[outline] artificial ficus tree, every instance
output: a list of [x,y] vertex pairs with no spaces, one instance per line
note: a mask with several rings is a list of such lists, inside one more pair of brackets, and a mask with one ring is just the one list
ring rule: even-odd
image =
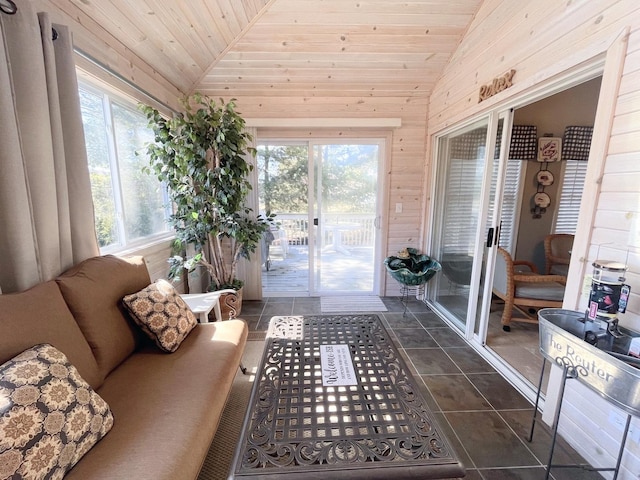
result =
[[179,276],[184,268],[191,270],[198,265],[204,266],[211,278],[211,289],[240,288],[243,284],[236,276],[238,260],[242,257],[247,258],[256,251],[264,233],[269,229],[273,216],[268,213],[266,217],[254,214],[253,210],[244,204],[251,187],[248,176],[254,167],[247,157],[255,155],[255,149],[250,147],[251,137],[245,129],[245,121],[235,110],[235,102],[216,101],[197,93],[183,99],[185,111],[166,119],[156,108],[145,105],[140,106],[155,135],[155,141],[146,147],[151,169],[168,188],[173,207],[170,222],[176,233],[176,251],[183,251],[185,246],[193,245],[195,254],[190,257],[175,255],[169,260],[171,265],[170,275]]

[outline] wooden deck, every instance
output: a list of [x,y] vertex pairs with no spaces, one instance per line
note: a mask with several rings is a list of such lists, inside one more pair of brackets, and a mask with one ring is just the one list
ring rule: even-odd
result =
[[[316,291],[313,295],[350,294],[360,294],[373,293],[374,266],[373,262],[374,254],[372,247],[354,247],[348,249],[347,253],[324,250],[322,256],[322,263],[318,262],[314,279]],[[289,245],[285,256],[281,248],[271,248],[269,255],[269,269],[262,265],[262,278],[263,296],[311,296],[310,289],[309,262],[309,247],[305,245]]]

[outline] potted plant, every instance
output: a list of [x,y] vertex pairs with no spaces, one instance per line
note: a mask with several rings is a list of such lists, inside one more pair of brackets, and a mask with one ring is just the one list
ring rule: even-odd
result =
[[255,149],[249,146],[252,137],[245,131],[245,121],[235,110],[235,101],[219,102],[197,93],[182,99],[185,111],[166,119],[154,107],[140,105],[155,135],[155,142],[146,146],[151,169],[168,187],[170,200],[173,204],[173,213],[169,220],[176,233],[174,251],[183,252],[190,245],[194,253],[188,257],[180,252],[168,259],[171,266],[169,276],[173,278],[181,277],[184,269],[191,271],[201,264],[210,276],[210,290],[232,289],[239,291],[243,284],[236,276],[238,260],[254,253],[265,231],[269,229],[273,216],[254,215],[253,211],[244,204],[251,187],[247,177],[253,166],[247,159],[247,155],[255,155]]

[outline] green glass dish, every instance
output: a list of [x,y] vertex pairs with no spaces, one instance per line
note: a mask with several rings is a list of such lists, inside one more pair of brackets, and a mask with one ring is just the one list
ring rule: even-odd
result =
[[406,258],[395,256],[388,257],[384,260],[384,264],[388,272],[394,279],[402,284],[412,286],[420,285],[429,281],[442,268],[440,263],[427,255],[419,254],[417,250],[412,248],[407,248],[408,256]]

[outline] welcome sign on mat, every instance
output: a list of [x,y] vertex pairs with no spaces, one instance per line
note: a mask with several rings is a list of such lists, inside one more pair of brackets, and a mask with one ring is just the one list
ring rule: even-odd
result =
[[348,386],[357,385],[357,379],[353,365],[348,344],[336,344],[334,345],[320,345],[320,352],[322,371],[322,376],[323,386]]

